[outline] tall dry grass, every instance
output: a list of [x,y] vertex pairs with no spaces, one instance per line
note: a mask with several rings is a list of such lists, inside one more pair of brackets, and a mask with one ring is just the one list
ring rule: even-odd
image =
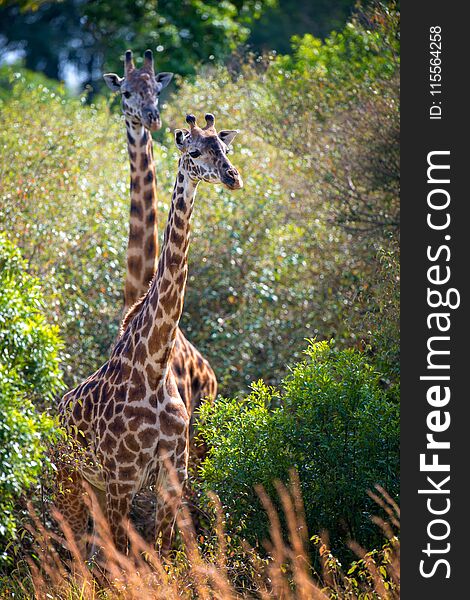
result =
[[[162,558],[157,549],[145,542],[130,525],[129,530],[129,550],[127,555],[119,553],[114,546],[106,520],[91,501],[95,523],[94,535],[87,541],[99,547],[98,553],[88,562],[82,559],[70,528],[58,513],[54,515],[59,525],[59,534],[47,530],[33,511],[28,528],[33,538],[33,551],[27,559],[30,574],[28,583],[18,582],[24,597],[39,600],[139,600],[208,599],[271,598],[286,600],[373,599],[396,600],[400,595],[399,543],[396,533],[399,528],[399,508],[380,486],[371,496],[386,513],[387,519],[373,518],[389,540],[379,562],[375,553],[368,553],[355,542],[349,544],[361,561],[362,575],[346,573],[330,551],[326,534],[309,539],[297,475],[292,474],[288,487],[278,481],[276,488],[282,505],[285,529],[273,503],[262,487],[257,490],[270,521],[270,539],[265,541],[266,559],[243,543],[243,559],[251,563],[251,584],[241,588],[228,558],[230,537],[225,533],[223,511],[218,498],[213,496],[216,519],[214,527],[215,549],[212,553],[202,552],[187,506],[182,507],[177,517],[179,536],[178,550],[174,550],[168,558]],[[322,569],[315,571],[309,556],[310,540],[315,540]]]

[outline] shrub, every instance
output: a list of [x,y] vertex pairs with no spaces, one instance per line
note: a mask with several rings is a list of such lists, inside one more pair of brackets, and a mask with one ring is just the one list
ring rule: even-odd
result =
[[[6,238],[5,234],[0,234],[0,534],[2,542],[14,535],[16,526],[13,508],[18,497],[35,482],[41,470],[45,452],[44,443],[53,433],[53,421],[46,413],[40,414],[34,409],[33,402],[47,404],[62,387],[62,380],[59,368],[59,351],[61,347],[56,328],[48,325],[43,314],[45,306],[39,289],[38,280],[27,274],[25,262],[18,251]],[[0,561],[4,559],[6,555],[0,555]]]
[[372,355],[376,366],[385,376],[384,383],[390,390],[390,395],[395,393],[398,401],[398,390],[400,371],[400,325],[399,315],[400,297],[399,248],[397,243],[392,243],[388,249],[382,248],[378,253],[378,264],[370,280],[364,284],[363,290],[358,296],[357,301],[362,307],[361,315],[350,325],[358,328],[365,343],[365,347]]
[[254,542],[267,536],[267,523],[253,486],[261,484],[273,494],[273,479],[287,481],[289,469],[295,467],[299,474],[309,530],[314,533],[326,529],[331,535],[333,547],[344,554],[345,542],[352,538],[363,544],[375,546],[379,542],[370,519],[372,504],[366,493],[376,484],[380,484],[395,496],[398,492],[399,454],[399,421],[397,404],[388,400],[379,382],[380,376],[367,361],[364,355],[355,350],[336,350],[332,343],[319,342],[308,345],[307,359],[295,365],[279,390],[266,386],[262,381],[254,384],[250,395],[241,401],[220,399],[213,405],[205,404],[202,408],[201,434],[210,444],[209,455],[200,469],[205,487],[218,493],[230,519],[231,526]]
[[[395,3],[373,2],[367,9],[354,15],[342,32],[334,32],[323,42],[308,34],[301,38],[294,38],[292,55],[276,58],[265,73],[267,92],[256,114],[256,120],[268,127],[276,143],[298,157],[301,178],[314,185],[317,195],[333,205],[335,221],[350,231],[362,233],[384,242],[383,234],[399,227],[399,15]],[[284,121],[278,118],[279,113],[285,115]]]

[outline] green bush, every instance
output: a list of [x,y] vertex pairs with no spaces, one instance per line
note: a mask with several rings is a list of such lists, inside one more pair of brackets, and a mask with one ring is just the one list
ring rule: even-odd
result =
[[[43,314],[45,309],[38,281],[27,273],[25,261],[21,257],[20,253],[0,232],[0,538],[2,542],[15,534],[16,526],[13,508],[18,497],[37,481],[45,455],[44,443],[53,433],[53,420],[45,413],[39,414],[35,409],[33,403],[49,404],[63,385],[59,366],[59,352],[61,347],[56,328],[48,325]],[[5,559],[5,555],[0,555],[0,561]]]
[[202,408],[201,434],[210,445],[209,455],[200,469],[205,487],[219,494],[230,520],[230,526],[254,542],[267,536],[266,518],[253,486],[261,484],[274,496],[273,479],[287,482],[289,470],[294,467],[299,474],[309,530],[312,534],[325,529],[329,531],[334,549],[344,555],[345,541],[353,538],[366,547],[377,547],[379,540],[376,527],[369,519],[378,509],[366,494],[378,483],[394,495],[398,494],[399,460],[399,416],[397,403],[389,401],[380,384],[380,376],[367,361],[364,355],[355,350],[338,350],[329,342],[310,343],[306,352],[307,359],[295,365],[279,390],[267,386],[261,381],[253,385],[252,393],[240,402],[236,400],[218,399],[214,405],[205,404]]
[[[291,53],[279,57],[273,66],[273,75],[283,79],[286,71],[291,74],[291,80],[302,87],[308,79],[313,79],[317,85],[316,92],[320,97],[327,96],[330,106],[337,104],[365,86],[374,86],[381,81],[395,76],[399,58],[399,14],[396,1],[384,2],[376,1],[369,3],[368,7],[356,11],[341,31],[332,31],[324,41],[308,33],[302,36],[294,36],[291,41],[292,45]],[[320,108],[326,109],[323,101]]]
[[363,307],[362,316],[349,325],[358,327],[361,332],[365,347],[373,357],[374,363],[384,375],[383,383],[390,389],[390,394],[398,396],[398,391],[400,372],[400,299],[399,250],[398,245],[395,241],[386,251],[383,247],[377,254],[378,262],[377,267],[370,280],[363,285],[363,289],[358,298],[358,303]]

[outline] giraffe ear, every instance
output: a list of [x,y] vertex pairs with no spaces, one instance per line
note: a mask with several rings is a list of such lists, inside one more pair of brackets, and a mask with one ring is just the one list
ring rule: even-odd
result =
[[103,77],[105,81],[108,86],[112,91],[116,92],[120,91],[121,85],[124,80],[124,78],[122,78],[115,74],[111,73],[108,73],[103,75]]
[[189,135],[189,131],[186,129],[180,130],[182,129],[176,129],[175,132],[175,142],[177,147],[180,151],[184,151],[186,149],[187,143],[187,139]]
[[161,85],[161,89],[165,88],[170,82],[173,77],[174,74],[169,72],[160,72],[162,73],[158,73],[155,77],[156,81]]
[[239,130],[222,130],[218,132],[218,134],[219,138],[228,146],[230,145],[236,136],[239,132]]

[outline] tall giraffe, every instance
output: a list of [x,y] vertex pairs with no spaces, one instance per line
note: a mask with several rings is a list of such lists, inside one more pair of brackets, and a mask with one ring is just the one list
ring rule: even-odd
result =
[[[175,142],[181,152],[163,244],[155,276],[137,314],[131,319],[114,348],[108,361],[86,380],[63,397],[60,404],[61,423],[84,450],[78,470],[59,462],[58,484],[62,491],[56,498],[57,507],[69,524],[84,554],[88,516],[83,485],[86,479],[103,505],[117,549],[125,553],[127,546],[127,521],[131,503],[136,492],[152,483],[156,484],[157,491],[166,490],[157,498],[157,531],[162,533],[162,552],[168,551],[176,512],[181,501],[182,487],[187,477],[189,414],[176,384],[171,361],[182,311],[187,274],[190,222],[196,190],[200,181],[223,184],[232,191],[243,186],[240,175],[227,158],[227,148],[238,131],[216,131],[212,114],[206,114],[206,127],[199,128],[193,115],[186,116],[191,130],[175,130]],[[168,466],[174,469],[179,485],[175,485]]]
[[[133,60],[132,53],[129,49],[125,55],[124,78],[110,73],[103,76],[111,90],[122,93],[122,108],[125,118],[130,166],[130,191],[131,199],[127,264],[124,297],[124,312],[125,318],[121,330],[125,328],[138,311],[140,305],[138,301],[146,294],[157,267],[158,250],[157,197],[155,169],[153,155],[153,142],[150,132],[161,128],[161,120],[158,106],[160,91],[171,82],[173,74],[164,72],[155,74],[153,56],[151,50],[145,51],[142,69],[136,69]],[[209,363],[187,339],[178,327],[171,367],[180,393],[191,417],[191,438],[194,431],[193,425],[195,410],[205,397],[215,398],[217,391],[217,380]]]

